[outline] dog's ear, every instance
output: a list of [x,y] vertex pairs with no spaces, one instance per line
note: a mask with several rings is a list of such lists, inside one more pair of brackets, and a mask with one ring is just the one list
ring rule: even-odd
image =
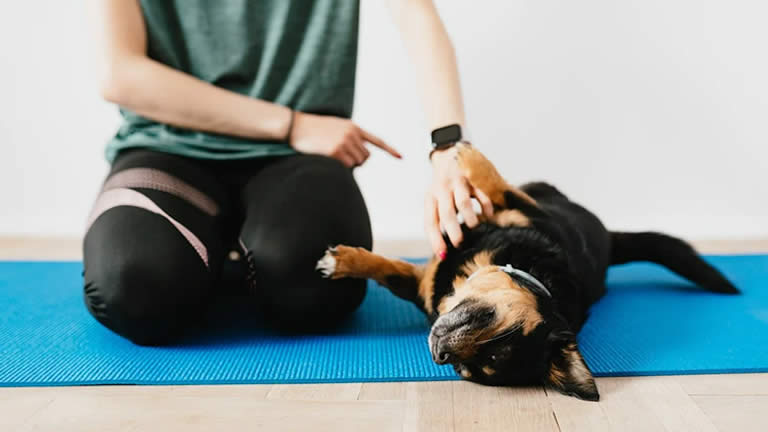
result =
[[549,337],[553,345],[553,351],[546,382],[562,393],[590,401],[599,401],[599,394],[594,379],[578,349],[574,333],[566,331],[552,333]]

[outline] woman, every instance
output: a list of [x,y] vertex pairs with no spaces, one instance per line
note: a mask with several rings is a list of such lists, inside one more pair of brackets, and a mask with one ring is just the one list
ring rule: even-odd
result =
[[[106,327],[140,345],[171,344],[199,323],[210,301],[222,292],[222,270],[231,261],[245,260],[248,270],[241,276],[263,315],[276,327],[294,331],[311,330],[335,324],[360,305],[366,291],[363,281],[323,281],[313,267],[327,245],[341,243],[371,248],[372,242],[368,212],[350,170],[367,160],[371,144],[399,158],[398,152],[351,121],[358,33],[358,2],[353,0],[301,1],[274,0],[211,2],[204,0],[99,0],[105,46],[102,97],[120,106],[125,122],[106,148],[111,170],[92,212],[84,241],[85,297],[89,312]],[[460,174],[450,147],[461,137],[464,115],[453,49],[431,0],[392,1],[391,9],[416,69],[433,135],[433,185],[426,197],[426,229],[436,254],[445,253],[442,228],[454,245],[462,241],[456,209],[470,226],[477,223],[470,197],[478,198],[486,212],[492,212],[488,198],[481,195]]]

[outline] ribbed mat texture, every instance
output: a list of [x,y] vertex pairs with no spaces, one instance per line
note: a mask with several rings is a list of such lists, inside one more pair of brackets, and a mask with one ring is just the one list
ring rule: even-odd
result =
[[[82,265],[78,262],[0,262],[0,386],[33,386],[115,384],[299,383],[439,380],[456,379],[451,367],[432,364],[427,345],[428,323],[416,308],[371,282],[364,304],[337,333],[323,335],[281,336],[262,329],[257,320],[246,312],[226,313],[210,329],[171,348],[138,347],[106,330],[87,314],[82,299]],[[725,296],[703,292],[658,266],[637,263],[612,269],[609,276],[609,292],[595,307],[580,336],[581,349],[591,369],[599,376],[611,376],[768,371],[768,255],[714,256],[706,258],[729,276],[745,294],[738,296]]]

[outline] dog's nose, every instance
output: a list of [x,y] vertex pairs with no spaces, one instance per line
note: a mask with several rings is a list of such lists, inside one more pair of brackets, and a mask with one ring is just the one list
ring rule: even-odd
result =
[[438,364],[444,364],[449,363],[454,359],[454,355],[450,352],[445,350],[440,350],[437,354],[435,361]]

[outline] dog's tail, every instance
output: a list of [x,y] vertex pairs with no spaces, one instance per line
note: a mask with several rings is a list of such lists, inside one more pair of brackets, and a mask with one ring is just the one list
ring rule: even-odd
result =
[[636,261],[647,261],[659,264],[681,276],[710,291],[726,294],[738,294],[739,290],[721,273],[707,262],[687,243],[680,239],[660,233],[651,232],[628,233],[624,232],[611,232],[611,264],[621,264]]

